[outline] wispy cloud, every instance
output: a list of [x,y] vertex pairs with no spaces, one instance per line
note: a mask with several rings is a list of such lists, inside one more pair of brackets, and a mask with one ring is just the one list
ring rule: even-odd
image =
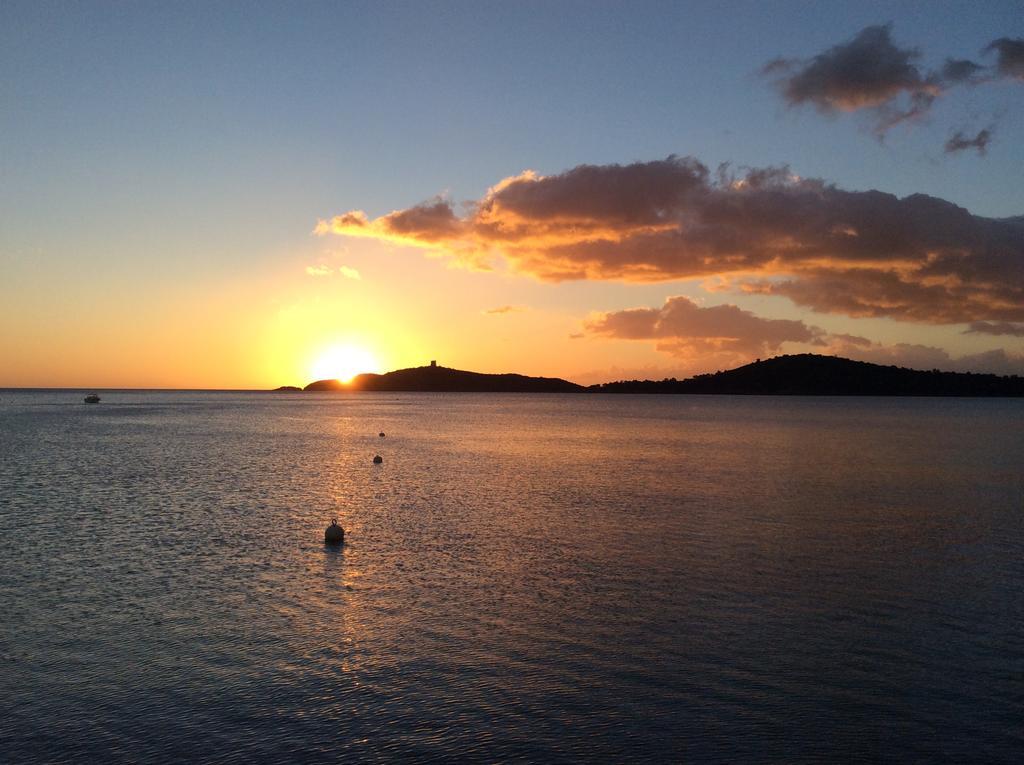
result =
[[345,278],[356,280],[361,280],[361,276],[358,270],[344,265],[339,267],[338,272]]
[[1000,220],[977,216],[951,202],[919,193],[902,198],[879,191],[846,191],[823,180],[800,178],[784,167],[767,167],[734,174],[722,168],[715,174],[694,158],[670,158],[627,165],[582,165],[548,177],[530,171],[501,181],[459,216],[448,201],[437,200],[372,219],[357,210],[318,224],[322,232],[395,241],[476,265],[503,257],[513,270],[545,281],[584,280],[652,282],[699,278],[723,278],[752,292],[781,295],[814,311],[942,324],[982,321],[1024,321],[1024,216]]
[[965,330],[965,334],[985,334],[999,336],[1005,336],[1024,337],[1024,324],[1017,324],[1009,322],[972,322],[967,330]]
[[518,312],[522,312],[527,310],[525,306],[509,305],[505,305],[481,311],[484,315],[500,315]]
[[307,266],[305,270],[308,275],[314,277],[332,277],[336,273],[346,278],[356,280],[361,280],[361,276],[358,270],[347,266],[342,265],[336,269],[331,266],[323,264]]

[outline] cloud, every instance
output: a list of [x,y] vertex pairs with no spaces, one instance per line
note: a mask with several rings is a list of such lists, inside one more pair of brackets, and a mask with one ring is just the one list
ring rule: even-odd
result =
[[483,314],[488,315],[499,315],[517,312],[521,312],[526,310],[525,306],[506,305],[489,309],[482,311]]
[[976,86],[998,79],[1024,80],[1024,39],[1001,38],[993,41],[981,52],[998,54],[995,67],[988,67],[968,59],[947,58],[941,68],[927,71],[918,64],[921,54],[917,48],[896,46],[891,37],[891,24],[867,26],[852,38],[810,58],[777,58],[762,67],[762,74],[772,79],[784,101],[791,107],[810,105],[826,115],[841,112],[866,112],[872,115],[874,132],[881,138],[893,126],[920,118],[927,114],[936,100],[957,86]]
[[702,307],[686,296],[669,297],[661,308],[637,308],[593,315],[584,322],[585,329],[591,334],[612,338],[657,341],[657,349],[685,359],[713,357],[719,361],[741,361],[750,357],[776,353],[785,342],[813,343],[822,341],[823,331],[796,320],[766,319],[733,305]]
[[[584,323],[587,333],[608,338],[655,341],[656,349],[671,356],[692,373],[741,365],[760,357],[776,355],[789,342],[817,346],[817,352],[881,364],[913,368],[1018,374],[1024,371],[1024,356],[1010,355],[1001,349],[955,358],[941,348],[911,343],[881,344],[864,337],[846,334],[831,334],[801,321],[764,318],[733,305],[702,307],[685,296],[669,297],[661,308],[637,308],[591,315]],[[1010,331],[995,334],[1014,334],[1017,330],[1011,326]]]
[[[916,49],[896,47],[890,36],[891,24],[865,27],[851,40],[835,46],[809,59],[777,59],[765,66],[763,73],[773,77],[783,98],[791,106],[812,105],[823,113],[846,112],[870,109],[876,112],[876,130],[880,133],[901,122],[921,116],[929,109],[935,98],[942,94],[944,86],[940,75],[922,72],[915,62],[921,55]],[[949,62],[947,69],[961,77],[970,76],[966,62]]]
[[958,59],[960,60],[947,59],[941,73],[942,80],[951,83],[979,84],[987,80],[987,68],[970,60]]
[[962,131],[958,131],[947,140],[944,149],[946,153],[954,153],[973,148],[976,149],[979,155],[984,155],[992,136],[991,128],[981,129],[973,138],[968,138]]
[[1024,356],[1008,353],[1003,349],[995,349],[993,350],[964,356],[957,359],[953,359],[951,371],[974,372],[984,372],[1005,375],[1024,375]]
[[915,369],[984,373],[1007,375],[1024,373],[1024,356],[1008,354],[1003,348],[959,357],[954,357],[941,348],[919,344],[901,343],[890,345],[872,343],[868,345],[843,343],[836,336],[827,348],[827,353],[877,364],[900,366]]
[[833,341],[859,347],[867,347],[873,344],[871,340],[865,337],[847,334],[836,334],[830,336]]
[[899,366],[915,369],[931,369],[938,368],[951,371],[952,361],[949,353],[940,348],[918,344],[902,343],[887,345],[870,342],[866,345],[862,343],[849,343],[837,337],[826,347],[829,354],[877,364]]
[[350,236],[358,236],[389,239],[398,242],[411,241],[416,242],[449,236],[456,231],[458,222],[449,203],[441,197],[401,211],[396,211],[370,222],[362,211],[353,211],[334,218],[328,223],[320,221],[314,231],[319,234],[329,231]]
[[622,165],[581,165],[551,177],[528,171],[500,181],[460,217],[446,200],[437,200],[370,220],[361,210],[318,223],[318,230],[401,242],[478,267],[502,257],[514,271],[546,281],[609,280],[646,283],[697,278],[725,280],[748,291],[782,295],[815,311],[943,324],[977,321],[1024,321],[1024,216],[997,220],[978,216],[945,200],[917,193],[903,198],[879,191],[846,191],[822,180],[799,178],[784,167],[750,169],[740,176],[723,167],[713,174],[696,159],[671,156],[663,160]]
[[[305,270],[307,275],[315,277],[332,277],[335,273],[335,269],[331,266],[322,264],[311,266],[307,266]],[[357,269],[342,265],[337,269],[337,273],[348,279],[361,280],[361,276]]]
[[1000,77],[1020,80],[1024,80],[1024,38],[1007,38],[1003,37],[993,41],[984,49],[986,53],[995,51],[997,55],[996,69]]
[[1008,322],[972,322],[967,330],[965,330],[965,334],[975,333],[1002,336],[1004,335],[1018,337],[1024,337],[1024,324],[1016,324]]

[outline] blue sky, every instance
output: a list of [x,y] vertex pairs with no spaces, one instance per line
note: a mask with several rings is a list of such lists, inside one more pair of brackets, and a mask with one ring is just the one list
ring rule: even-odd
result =
[[[1024,139],[1024,88],[1010,81],[961,90],[939,100],[923,122],[895,127],[879,142],[862,114],[821,115],[808,107],[788,108],[758,70],[776,56],[808,58],[874,24],[890,23],[894,42],[921,50],[921,66],[940,66],[946,56],[988,61],[980,52],[993,38],[1024,36],[1021,3],[291,3],[87,3],[5,2],[0,9],[0,274],[7,271],[6,301],[41,315],[106,299],[110,291],[155,294],[277,273],[322,255],[326,244],[309,234],[318,220],[356,208],[373,217],[446,193],[455,202],[478,199],[497,181],[529,169],[551,175],[581,164],[629,163],[691,154],[713,169],[720,162],[757,167],[787,164],[801,177],[820,177],[849,190],[881,189],[901,196],[921,192],[953,202],[982,217],[1024,214],[1021,174]],[[523,301],[577,313],[659,303],[679,290],[670,285],[569,284],[557,290],[505,278],[510,303]],[[987,153],[943,154],[942,146],[954,130],[976,131],[994,123],[994,136]],[[429,260],[409,267],[446,275],[443,264]],[[777,305],[776,315],[795,315],[791,306]]]

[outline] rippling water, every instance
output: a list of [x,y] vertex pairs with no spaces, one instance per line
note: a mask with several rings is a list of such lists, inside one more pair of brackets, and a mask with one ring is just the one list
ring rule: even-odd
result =
[[[1007,400],[761,398],[416,394],[296,395],[110,391],[99,406],[86,406],[77,392],[0,392],[0,762],[257,762],[423,759],[566,761],[1020,761],[1024,742],[1024,402]],[[323,548],[323,528],[337,514],[348,533],[342,552]]]

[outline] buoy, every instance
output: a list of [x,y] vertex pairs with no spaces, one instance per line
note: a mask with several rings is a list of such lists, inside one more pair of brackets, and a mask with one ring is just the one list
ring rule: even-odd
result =
[[380,464],[383,462],[383,458],[379,455],[376,455],[373,459],[373,463],[376,464]]
[[338,546],[344,543],[344,529],[338,525],[337,519],[332,519],[331,525],[328,526],[325,531],[325,544],[331,546]]
[[385,433],[384,432],[380,432],[378,436],[382,438],[385,437]]

